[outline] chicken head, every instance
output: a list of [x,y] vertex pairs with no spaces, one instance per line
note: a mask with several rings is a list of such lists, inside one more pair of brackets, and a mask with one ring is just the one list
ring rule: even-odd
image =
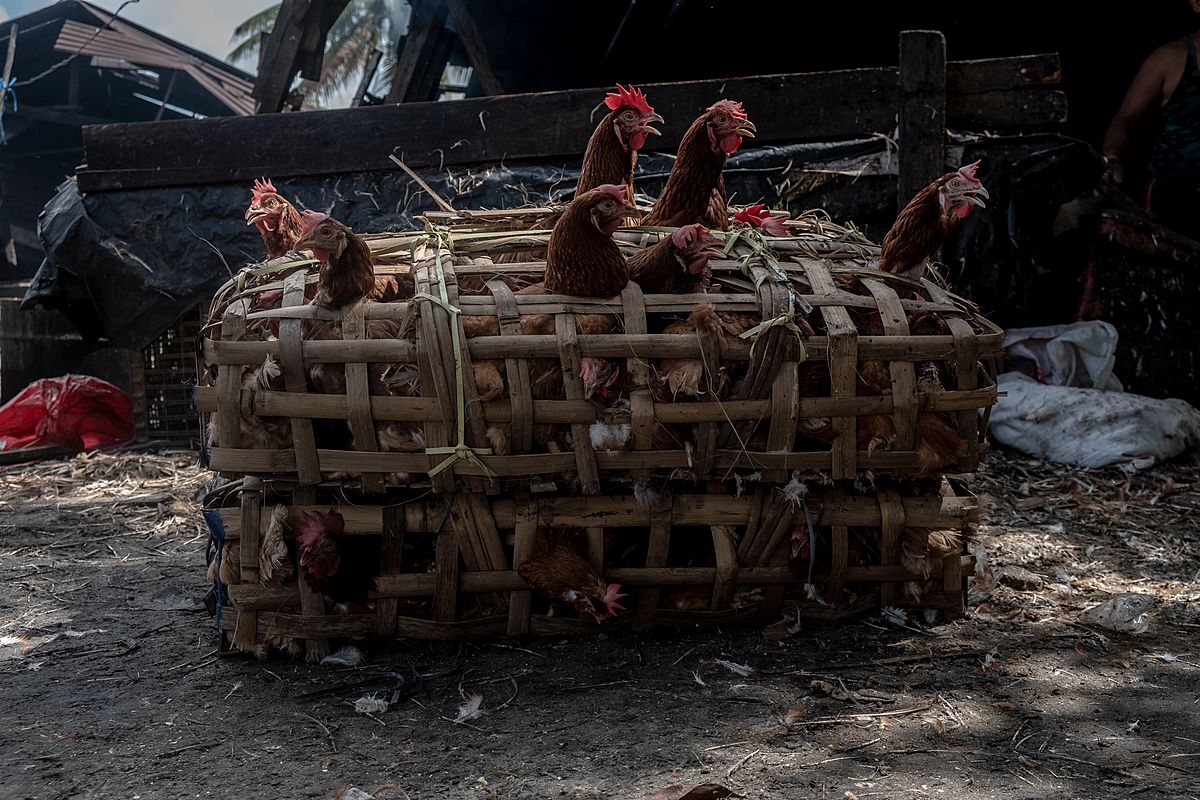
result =
[[246,223],[255,225],[263,232],[276,230],[279,225],[281,214],[290,206],[289,202],[280,196],[270,180],[263,178],[254,180],[251,203],[245,213]]
[[301,237],[296,243],[296,249],[311,249],[316,258],[323,261],[328,261],[331,253],[337,258],[344,251],[347,243],[345,226],[335,220],[331,220],[326,214],[306,209],[302,214],[302,224]]
[[714,149],[718,148],[727,155],[736,152],[744,137],[754,138],[756,127],[749,121],[748,116],[743,110],[740,102],[722,99],[707,109],[706,122],[709,139]]
[[296,526],[298,547],[300,552],[300,567],[307,567],[310,574],[318,581],[322,581],[336,573],[339,569],[341,549],[337,539],[344,531],[344,517],[339,513],[332,509],[324,514],[318,513],[302,512],[304,522]]
[[576,201],[585,200],[590,207],[589,215],[593,225],[605,235],[610,236],[616,231],[624,217],[630,213],[635,213],[636,209],[628,203],[626,196],[626,187],[604,183],[593,191],[598,194],[594,197],[588,197],[593,193],[587,193]]
[[991,199],[988,192],[975,176],[980,160],[962,167],[957,172],[946,174],[938,190],[938,200],[944,214],[948,215],[952,214],[959,219],[967,217],[973,206],[986,207],[980,196]]
[[609,388],[618,378],[620,374],[619,366],[608,358],[582,357],[581,362],[581,376],[584,386],[584,399],[591,399],[593,395],[598,395],[603,398],[607,398]]
[[676,249],[675,258],[682,268],[691,275],[699,275],[706,269],[709,257],[719,257],[723,254],[713,246],[719,241],[704,225],[697,223],[682,226],[671,235],[671,239]]
[[640,150],[644,145],[648,134],[660,135],[659,131],[650,126],[654,122],[663,123],[664,119],[654,111],[641,91],[631,86],[627,89],[617,84],[617,91],[606,96],[605,105],[616,113],[613,123],[613,130],[621,144],[632,150]]

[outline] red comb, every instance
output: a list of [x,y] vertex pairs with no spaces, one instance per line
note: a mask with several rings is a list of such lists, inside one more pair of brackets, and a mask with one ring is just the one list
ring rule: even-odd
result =
[[981,161],[981,159],[971,164],[965,165],[958,170],[960,174],[961,174],[969,180],[977,180],[975,176],[977,168]]
[[604,184],[596,187],[595,191],[605,192],[615,197],[623,203],[627,203],[626,194],[626,187],[623,185]]
[[653,108],[649,105],[644,93],[630,85],[628,89],[624,88],[617,84],[617,92],[608,94],[604,102],[610,109],[615,110],[627,105],[632,107],[643,113],[653,113]]
[[756,226],[760,226],[764,220],[770,216],[769,210],[766,210],[762,204],[750,205],[734,214],[735,220]]
[[252,203],[256,205],[260,203],[264,194],[269,193],[278,193],[270,180],[265,178],[255,180],[252,192]]
[[742,110],[742,103],[723,99],[715,103],[706,110],[710,111],[720,109],[728,112],[737,119],[748,119],[748,115]]
[[703,237],[710,232],[703,224],[696,223],[681,227],[672,234],[672,240],[676,247],[683,249],[698,238]]
[[301,213],[302,219],[302,236],[306,236],[310,235],[319,223],[328,218],[326,214],[310,210],[306,210]]

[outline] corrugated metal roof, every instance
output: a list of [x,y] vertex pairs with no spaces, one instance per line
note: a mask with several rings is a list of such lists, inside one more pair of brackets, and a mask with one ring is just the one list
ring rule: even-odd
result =
[[163,41],[134,28],[92,6],[86,6],[109,26],[102,28],[66,19],[55,45],[55,50],[67,53],[79,53],[96,57],[118,59],[143,67],[174,69],[185,72],[237,115],[248,116],[253,114],[255,103],[251,96],[252,83],[169,45]]

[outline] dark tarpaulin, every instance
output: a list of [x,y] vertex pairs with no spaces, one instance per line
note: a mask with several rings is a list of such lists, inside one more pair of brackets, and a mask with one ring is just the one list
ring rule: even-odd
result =
[[[80,197],[73,181],[67,181],[39,218],[39,235],[47,254],[24,302],[63,310],[90,340],[103,336],[113,345],[140,350],[244,266],[264,258],[264,248],[256,227],[245,225],[244,212],[250,201],[250,185],[230,184],[104,192]],[[1099,159],[1088,145],[1058,135],[981,139],[966,146],[968,162],[982,157],[980,176],[992,194],[987,211],[973,213],[943,250],[956,289],[993,309],[1005,309],[995,321],[1012,325],[1054,264],[1039,260],[1058,206],[1091,186]],[[324,211],[360,232],[400,231],[423,227],[418,216],[438,205],[403,172],[389,172],[305,178],[275,182],[278,190],[298,207]],[[569,199],[579,172],[580,158],[552,162],[509,163],[422,173],[422,179],[457,208],[472,209],[539,205]],[[741,149],[728,160],[726,190],[734,203],[764,202],[779,208],[781,187],[808,163],[861,158],[885,150],[882,138],[836,143]],[[816,181],[813,190],[799,194],[789,188],[791,213],[822,207],[838,222],[852,221],[879,241],[895,216],[895,177],[887,174]],[[657,196],[673,163],[672,157],[648,152],[638,159],[637,190]]]

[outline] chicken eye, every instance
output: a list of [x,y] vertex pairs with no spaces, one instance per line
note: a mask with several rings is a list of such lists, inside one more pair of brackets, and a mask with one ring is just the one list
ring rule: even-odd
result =
[[613,207],[613,203],[610,201],[605,201],[601,206],[605,209],[610,209]]
[[725,124],[729,119],[723,114],[716,116],[715,121],[719,124]]
[[627,111],[621,116],[625,119],[631,121],[635,119],[635,114],[631,111]]
[[268,200],[266,204],[269,208],[273,208],[277,205],[277,201],[273,198]]
[[326,227],[321,229],[320,235],[324,237],[331,237],[333,234],[332,230]]

